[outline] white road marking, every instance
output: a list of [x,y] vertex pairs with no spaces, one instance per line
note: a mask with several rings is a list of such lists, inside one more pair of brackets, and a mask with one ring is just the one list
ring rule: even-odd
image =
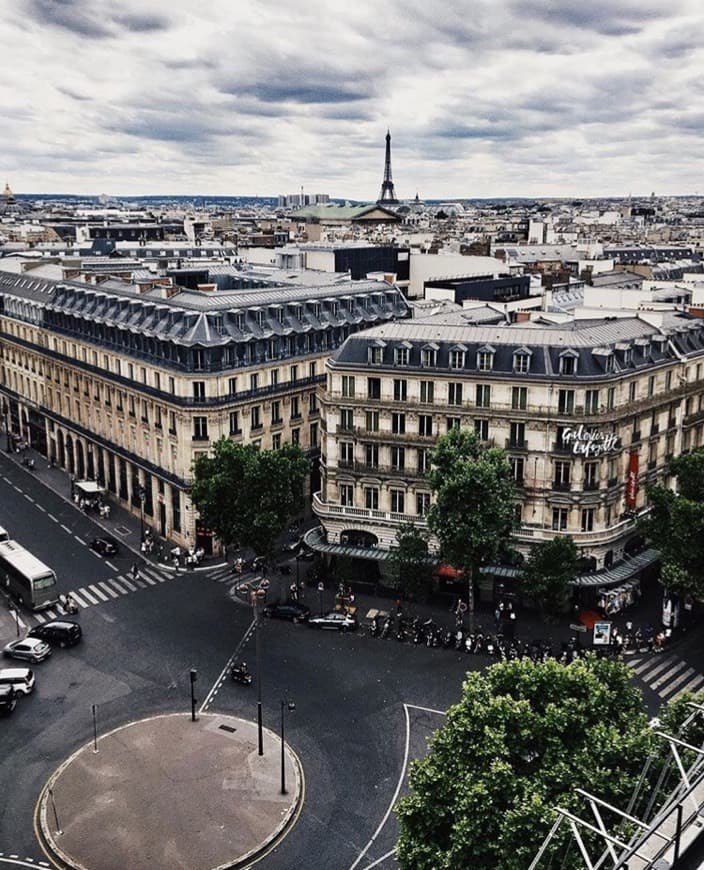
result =
[[29,501],[32,503],[35,503],[35,499],[26,493],[23,493],[24,497]]
[[49,513],[48,512],[48,516],[52,521],[57,522],[58,522],[58,520],[53,514]]
[[13,487],[17,492],[22,493],[22,489],[18,486],[16,484],[12,484]]
[[92,584],[88,587],[92,593],[99,598],[98,599],[104,602],[108,600],[108,597],[99,589],[97,585]]
[[123,595],[125,594],[129,594],[129,590],[120,583],[119,579],[115,578],[109,578],[107,582],[109,584],[119,591],[119,593]]
[[210,703],[217,693],[228,672],[239,655],[240,651],[250,636],[255,626],[256,620],[253,620],[247,629],[242,639],[235,650],[226,663],[220,674],[216,679],[213,685],[198,711],[200,713],[205,712]]
[[86,541],[85,541],[77,535],[74,535],[75,540],[76,540],[81,544],[85,546],[86,545]]
[[49,867],[49,865],[42,861],[34,862],[28,858],[23,861],[16,856],[12,855],[8,857],[4,857],[0,856],[0,864],[12,865],[13,866],[36,868],[37,866],[44,867]]
[[675,679],[670,682],[659,691],[659,695],[664,698],[676,690],[678,686],[692,678],[696,673],[695,669],[691,667],[688,667],[678,675]]
[[63,524],[61,524],[61,528],[69,534],[73,534],[72,530],[70,528]]
[[107,593],[113,599],[118,597],[118,593],[105,581],[98,581],[97,585]]
[[37,503],[36,504],[37,508],[42,512],[47,512],[46,510],[41,504]]
[[[105,564],[112,570],[116,572],[118,571],[117,567],[107,560],[105,560]],[[97,552],[96,555],[98,555]]]
[[119,579],[121,583],[123,583],[133,592],[137,590],[137,586],[134,585],[128,578],[123,575],[120,575]]
[[395,848],[394,848],[378,859],[364,868],[364,870],[370,870],[380,864],[387,859],[395,855]]
[[157,585],[157,581],[148,576],[146,572],[142,571],[140,574],[140,578],[147,582],[150,585]]
[[97,601],[86,588],[80,588],[78,591],[82,598],[86,599],[89,603],[94,605],[98,603]]
[[85,602],[79,595],[76,591],[71,593],[73,599],[83,608],[90,606],[90,604]]
[[384,827],[397,801],[406,773],[410,748],[410,727],[409,706],[405,704],[403,705],[406,728],[406,733],[404,753],[402,766],[396,788],[386,812],[374,833],[364,848],[350,867],[349,870],[354,870],[362,860]]

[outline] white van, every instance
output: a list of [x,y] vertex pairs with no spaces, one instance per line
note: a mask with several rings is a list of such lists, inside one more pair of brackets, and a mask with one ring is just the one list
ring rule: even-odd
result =
[[1,526],[0,527],[0,542],[10,540],[10,536],[6,529]]
[[33,691],[35,683],[35,676],[32,669],[23,667],[17,668],[4,668],[0,669],[0,685],[11,685],[14,689],[16,694],[28,695]]

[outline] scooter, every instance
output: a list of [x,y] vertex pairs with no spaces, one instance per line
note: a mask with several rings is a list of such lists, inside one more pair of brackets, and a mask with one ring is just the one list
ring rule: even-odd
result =
[[246,664],[242,663],[242,664],[233,666],[231,674],[232,680],[243,685],[251,685],[253,679],[247,668]]

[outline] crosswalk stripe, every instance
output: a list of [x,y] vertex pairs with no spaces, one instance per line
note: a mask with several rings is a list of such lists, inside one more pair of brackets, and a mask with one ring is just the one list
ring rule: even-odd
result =
[[118,597],[118,593],[105,581],[98,581],[97,585],[113,599]]
[[43,614],[44,613],[39,612],[35,612],[34,615],[35,619],[41,624],[42,624],[47,621],[48,617]]
[[686,661],[678,660],[673,666],[662,673],[656,680],[652,681],[650,679],[646,680],[653,689],[657,689],[662,685],[673,679],[678,672],[687,667]]
[[48,609],[44,611],[44,613],[49,619],[55,619],[59,615],[57,611],[53,609]]
[[[87,600],[90,604],[94,605],[98,603],[97,599],[93,597],[93,596],[84,586],[78,590],[78,594],[83,598]],[[89,606],[88,604],[83,606]]]
[[697,674],[694,678],[683,686],[672,696],[671,700],[684,693],[685,692],[696,692],[700,690],[704,684],[704,676]]
[[86,608],[86,607],[90,606],[90,603],[86,603],[83,599],[78,592],[71,592],[72,597],[80,607]]
[[673,680],[661,689],[658,693],[663,698],[675,691],[677,687],[687,680],[689,680],[696,672],[693,667],[688,667],[683,671]]
[[136,577],[134,581],[138,588],[144,589],[147,588],[147,584],[141,579]]
[[122,583],[128,587],[132,592],[136,591],[137,587],[124,575],[120,575],[118,579]]
[[144,571],[143,571],[141,572],[140,573],[140,578],[145,581],[150,585],[157,585],[157,581],[152,578]]
[[673,655],[669,655],[659,660],[652,658],[646,659],[632,670],[646,680],[644,673],[649,672],[646,676],[652,677],[678,660]]
[[98,597],[98,599],[104,602],[108,600],[108,597],[99,589],[97,585],[92,584],[88,587],[94,595]]
[[110,578],[105,582],[118,591],[119,594],[123,595],[129,593],[129,590],[122,584],[118,578]]
[[166,579],[164,575],[154,570],[148,569],[142,569],[142,575],[146,577],[150,577],[154,579],[156,583],[163,583]]

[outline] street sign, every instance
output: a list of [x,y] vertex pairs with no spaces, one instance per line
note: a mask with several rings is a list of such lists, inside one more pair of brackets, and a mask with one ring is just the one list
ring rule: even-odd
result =
[[581,624],[570,624],[569,628],[573,631],[580,632],[585,632],[587,631],[587,627],[585,625]]

